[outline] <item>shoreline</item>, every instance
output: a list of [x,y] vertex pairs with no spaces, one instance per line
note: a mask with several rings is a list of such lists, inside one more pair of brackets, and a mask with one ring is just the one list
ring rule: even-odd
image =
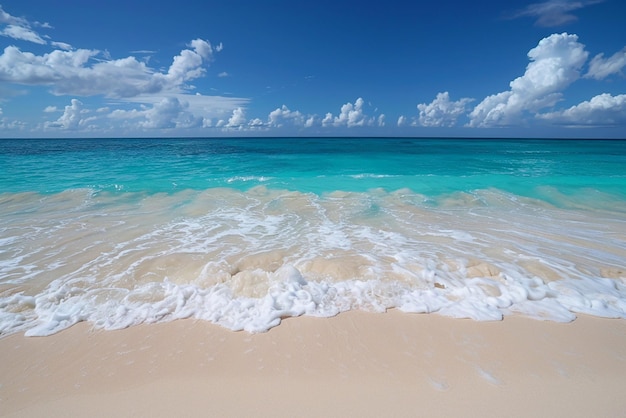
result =
[[142,325],[117,331],[95,330],[85,322],[48,337],[26,337],[18,333],[0,339],[0,417],[102,416],[352,416],[616,416],[626,410],[623,389],[626,385],[626,321],[583,316],[568,324],[538,321],[518,316],[507,316],[503,321],[487,322],[448,318],[433,314],[407,314],[392,310],[384,314],[349,311],[332,318],[299,317],[286,319],[277,327],[260,334],[233,332],[204,321],[182,320],[160,324]]

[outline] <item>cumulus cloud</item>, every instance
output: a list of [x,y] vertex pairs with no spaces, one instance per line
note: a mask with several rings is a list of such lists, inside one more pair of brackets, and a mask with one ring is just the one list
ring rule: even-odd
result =
[[[157,129],[190,128],[203,126],[204,122],[203,117],[194,115],[189,109],[189,103],[176,97],[165,97],[153,103],[151,107],[142,104],[139,109],[124,110],[120,109],[116,109],[108,114],[109,118],[120,120],[137,120],[134,126],[146,130]],[[98,113],[108,113],[109,108],[99,108]],[[132,126],[127,125],[126,128],[132,128]]]
[[202,120],[194,117],[187,109],[188,103],[182,103],[176,98],[170,97],[166,97],[156,104],[150,109],[144,112],[145,120],[138,125],[148,129],[186,128],[201,126]]
[[[333,127],[376,126],[382,127],[385,126],[385,115],[381,114],[377,116],[368,116],[364,114],[363,109],[365,103],[362,98],[358,98],[354,103],[348,103],[342,106],[339,115],[334,117],[332,113],[327,113],[324,118],[320,118],[316,115],[306,115],[297,110],[292,110],[284,104],[269,113],[266,122],[259,118],[247,119],[243,108],[239,107],[235,108],[228,118],[221,118],[214,126],[226,130],[257,130],[293,128],[304,129],[311,128],[316,126]],[[213,126],[209,120],[204,122],[204,127]]]
[[[189,46],[193,49],[188,49],[182,50],[180,54],[174,57],[173,61],[167,73],[164,77],[170,81],[173,85],[178,86],[187,81],[202,76],[206,70],[202,67],[203,63],[211,62],[213,59],[214,50],[209,42],[201,39],[194,39]],[[158,78],[162,75],[158,73],[154,75]]]
[[259,128],[265,127],[265,125],[263,121],[259,118],[256,118],[248,122],[248,124],[252,129]]
[[622,70],[626,65],[626,47],[609,57],[605,59],[602,53],[595,56],[590,62],[588,71],[585,75],[586,78],[603,79],[613,74],[622,74]]
[[56,121],[47,123],[45,127],[52,128],[60,128],[66,130],[76,130],[85,126],[95,118],[86,116],[90,112],[84,108],[83,103],[76,99],[71,99],[71,105],[65,106],[64,113]]
[[576,35],[564,33],[551,35],[541,40],[536,47],[529,51],[528,56],[531,61],[528,65],[524,75],[513,80],[510,84],[510,90],[496,94],[487,97],[474,108],[470,114],[469,126],[478,127],[514,125],[519,123],[524,112],[536,112],[545,107],[552,106],[561,99],[561,91],[580,77],[580,70],[587,59],[588,54]]
[[[233,110],[245,106],[249,100],[244,98],[209,96],[191,93],[195,88],[190,82],[205,75],[217,52],[223,50],[223,43],[215,45],[204,39],[194,39],[172,59],[170,65],[164,69],[148,66],[149,58],[132,56],[113,58],[107,50],[85,49],[75,49],[68,43],[53,41],[47,36],[40,36],[35,29],[52,28],[49,24],[43,24],[10,15],[0,7],[0,36],[48,45],[50,49],[45,53],[32,53],[19,44],[0,48],[0,85],[46,86],[52,94],[59,96],[90,97],[106,98],[115,110],[111,111],[108,106],[90,114],[90,123],[95,119],[98,124],[121,124],[127,131],[179,127],[212,126],[212,119],[226,119]],[[86,111],[78,99],[74,99],[64,110],[49,106],[43,112],[48,113],[56,111],[63,112],[63,116],[55,121],[46,123],[45,128],[81,129],[86,127]],[[150,54],[156,51],[136,50],[135,54]],[[237,124],[237,118],[231,118],[230,125]]]
[[610,126],[626,123],[626,94],[614,96],[606,93],[593,97],[590,101],[585,101],[577,105],[563,111],[546,113],[538,116],[539,118],[550,121],[557,124],[563,124],[573,126]]
[[245,111],[241,108],[240,107],[233,110],[232,116],[228,119],[228,124],[227,122],[226,127],[238,127],[243,126],[246,122]]
[[449,92],[437,93],[436,98],[429,104],[424,103],[416,105],[419,113],[417,124],[428,127],[450,127],[455,125],[459,117],[466,113],[467,105],[474,100],[470,98],[463,98],[457,101],[450,101]]
[[282,107],[276,109],[269,114],[268,119],[268,126],[278,128],[282,127],[287,124],[298,126],[305,126],[305,116],[298,111],[291,111],[287,106],[283,105]]
[[56,50],[39,56],[29,52],[23,52],[15,46],[6,47],[0,57],[0,81],[10,82],[27,85],[50,85],[53,94],[86,96],[101,95],[111,98],[126,98],[146,94],[165,92],[175,93],[187,90],[186,82],[204,75],[206,70],[203,66],[212,60],[214,51],[209,42],[201,39],[195,39],[190,44],[191,49],[183,49],[179,55],[174,57],[171,65],[166,73],[159,72],[132,56],[115,60],[94,58],[103,54],[97,50],[80,49],[68,51]]
[[358,98],[354,103],[348,103],[342,106],[339,115],[335,116],[331,113],[327,113],[323,119],[315,115],[307,115],[297,110],[292,110],[284,104],[269,113],[266,121],[259,118],[247,119],[243,108],[239,107],[235,108],[228,118],[219,119],[214,126],[209,120],[204,122],[204,127],[213,126],[227,130],[252,130],[285,129],[291,128],[304,129],[312,128],[316,126],[328,127],[385,126],[385,115],[381,114],[377,116],[368,116],[364,114],[363,109],[365,103],[362,98]]
[[511,14],[509,18],[531,17],[537,19],[535,24],[544,27],[551,27],[564,25],[576,21],[578,18],[572,12],[594,4],[603,2],[605,0],[549,0],[544,2],[531,4],[525,8]]
[[[117,120],[133,121],[134,125],[126,123],[125,128],[132,131],[133,127],[141,129],[198,128],[205,128],[214,127],[213,119],[221,120],[221,127],[227,123],[224,119],[231,115],[233,110],[247,104],[247,99],[231,98],[216,96],[206,96],[198,94],[177,94],[157,95],[144,95],[132,98],[127,98],[122,101],[139,107],[128,110],[116,109],[109,113],[107,117]],[[98,110],[108,113],[108,108]]]
[[220,119],[215,126],[230,129],[244,129],[247,121],[244,109],[240,107],[236,107],[233,111],[231,115],[227,121],[221,120]]
[[374,117],[370,117],[365,114],[363,108],[365,103],[363,99],[359,97],[354,104],[350,103],[346,103],[341,107],[339,115],[335,117],[332,113],[327,113],[322,122],[322,126],[332,126],[339,127],[344,126],[348,127],[369,126],[374,124],[376,119]]

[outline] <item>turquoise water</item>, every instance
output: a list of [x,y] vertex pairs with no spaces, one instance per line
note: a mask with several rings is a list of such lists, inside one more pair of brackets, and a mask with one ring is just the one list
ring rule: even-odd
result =
[[517,313],[541,319],[570,321],[579,313],[624,318],[626,307],[626,141],[607,140],[292,138],[259,138],[251,139],[134,139],[0,140],[0,333],[24,331],[31,335],[47,335],[84,320],[106,329],[191,317],[208,320],[232,329],[266,331],[287,316],[309,315],[328,316],[350,309],[382,311],[390,308],[490,321]]
[[322,193],[338,190],[363,192],[375,188],[390,190],[406,188],[429,196],[491,188],[531,197],[542,197],[541,187],[551,186],[571,195],[588,187],[624,198],[626,170],[626,141],[579,140],[573,141],[560,140],[374,139],[129,139],[49,140],[0,140],[0,163],[3,169],[0,179],[2,192],[27,192],[55,193],[70,189],[87,188],[99,191],[173,192],[186,189],[201,190],[214,187],[227,187],[244,190],[257,185],[309,192]]

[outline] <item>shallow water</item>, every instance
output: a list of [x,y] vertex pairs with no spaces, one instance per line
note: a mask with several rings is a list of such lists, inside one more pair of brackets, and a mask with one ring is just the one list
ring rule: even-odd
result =
[[548,320],[572,321],[577,313],[622,318],[626,316],[626,141],[346,139],[263,139],[105,140],[1,140],[0,249],[0,333],[26,331],[27,335],[48,335],[84,320],[106,329],[191,317],[208,320],[234,330],[264,331],[280,323],[281,318],[301,315],[330,316],[349,309],[380,311],[391,309],[494,321],[515,313]]

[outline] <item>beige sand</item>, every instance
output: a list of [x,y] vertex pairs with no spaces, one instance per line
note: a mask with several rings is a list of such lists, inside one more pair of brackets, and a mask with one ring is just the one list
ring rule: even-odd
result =
[[234,333],[207,323],[189,320],[157,325],[147,325],[119,331],[95,331],[86,323],[49,337],[31,338],[15,335],[0,339],[0,416],[24,417],[87,416],[91,417],[134,416],[163,417],[251,416],[294,417],[386,417],[449,416],[505,417],[522,416],[614,417],[626,415],[626,321],[582,317],[570,325],[544,322],[510,316],[503,321],[489,323],[445,318],[434,315],[413,315],[396,312],[377,314],[350,312],[328,319],[304,318],[289,319],[266,334]]

